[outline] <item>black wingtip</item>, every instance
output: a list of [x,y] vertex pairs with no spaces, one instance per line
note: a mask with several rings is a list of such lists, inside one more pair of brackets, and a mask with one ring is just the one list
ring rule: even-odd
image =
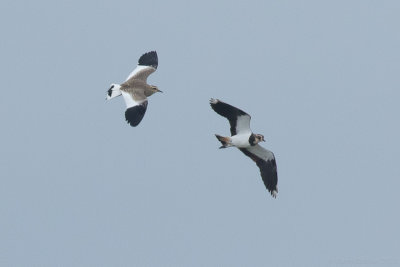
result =
[[138,65],[151,66],[157,69],[158,65],[158,57],[156,51],[151,51],[144,54],[139,58]]
[[268,191],[272,196],[275,199],[278,192],[277,185],[278,182],[276,162],[274,158],[271,160],[267,160],[265,161],[249,151],[248,149],[244,148],[240,148],[240,149],[244,154],[252,159],[256,164],[259,168],[262,179],[265,186]]
[[216,105],[219,101],[219,99],[217,99],[211,98],[209,101],[209,102],[211,106]]
[[278,183],[277,170],[275,159],[271,160],[269,160],[263,163],[261,162],[257,162],[258,167],[259,166],[263,182],[264,182],[266,188],[272,196],[272,197],[276,198],[277,192],[278,194],[277,183]]
[[127,109],[125,112],[125,117],[127,122],[133,127],[135,127],[140,123],[144,116],[147,108],[147,101],[143,103],[143,104],[135,106],[132,107]]

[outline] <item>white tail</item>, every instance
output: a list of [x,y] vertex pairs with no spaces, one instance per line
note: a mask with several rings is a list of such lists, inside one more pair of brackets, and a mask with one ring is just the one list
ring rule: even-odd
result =
[[106,100],[109,100],[113,98],[121,95],[120,87],[121,87],[120,85],[116,84],[112,84],[108,91],[107,90]]

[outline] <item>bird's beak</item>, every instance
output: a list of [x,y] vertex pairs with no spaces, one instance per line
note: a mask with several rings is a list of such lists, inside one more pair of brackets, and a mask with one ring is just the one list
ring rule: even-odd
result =
[[162,93],[164,92],[158,89],[157,90],[158,92]]

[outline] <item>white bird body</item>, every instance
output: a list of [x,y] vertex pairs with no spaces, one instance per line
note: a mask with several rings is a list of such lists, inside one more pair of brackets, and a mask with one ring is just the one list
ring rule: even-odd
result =
[[239,134],[229,137],[231,141],[230,144],[238,148],[246,148],[251,146],[249,142],[249,139],[252,133],[250,132],[248,133]]

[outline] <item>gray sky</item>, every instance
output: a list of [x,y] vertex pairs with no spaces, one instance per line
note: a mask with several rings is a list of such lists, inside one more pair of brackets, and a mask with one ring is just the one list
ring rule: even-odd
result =
[[[0,3],[2,96],[0,100],[1,137],[0,170],[0,266],[354,266],[395,266],[400,264],[399,165],[400,66],[399,1],[232,1],[139,1],[6,1]],[[275,153],[278,166],[278,196],[275,200],[267,193],[255,164],[236,149],[220,150],[214,133],[229,135],[229,123],[210,109],[208,102],[210,97],[218,98],[251,113],[253,132],[265,134],[267,142],[263,145]],[[158,50],[160,68],[148,80],[165,92],[151,96],[145,118],[137,128],[128,127],[124,119],[125,105],[121,97],[106,103],[104,95],[110,84],[122,82],[135,66],[139,55],[151,50]]]

